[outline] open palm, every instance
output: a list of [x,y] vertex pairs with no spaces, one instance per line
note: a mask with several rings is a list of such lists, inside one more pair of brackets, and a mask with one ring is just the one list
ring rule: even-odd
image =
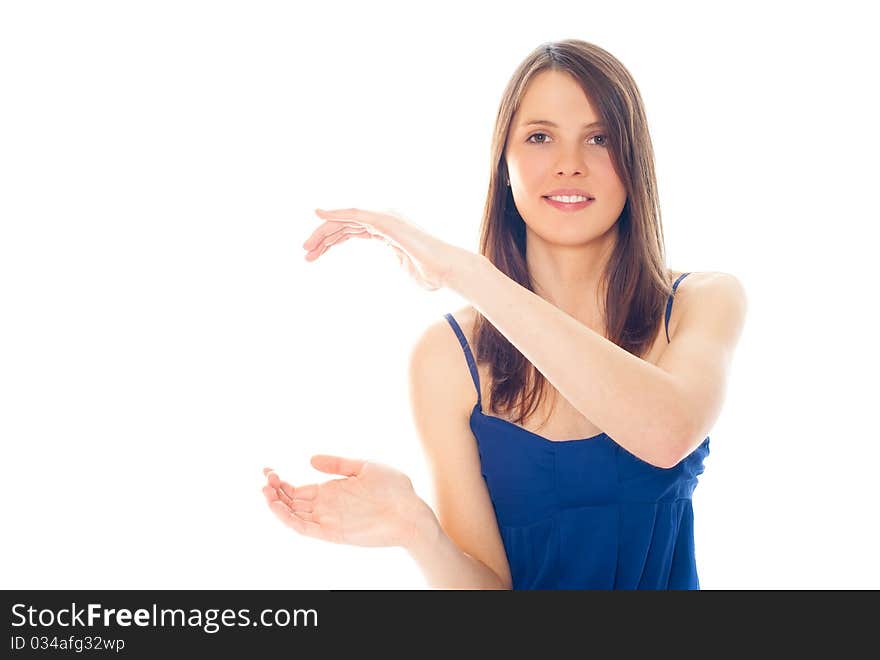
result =
[[377,462],[316,454],[311,460],[312,466],[322,472],[347,476],[322,483],[295,487],[280,478],[270,467],[263,470],[268,482],[262,489],[270,508],[283,523],[303,535],[335,543],[363,546],[406,546],[413,536],[420,500],[415,493],[410,479],[398,470]]

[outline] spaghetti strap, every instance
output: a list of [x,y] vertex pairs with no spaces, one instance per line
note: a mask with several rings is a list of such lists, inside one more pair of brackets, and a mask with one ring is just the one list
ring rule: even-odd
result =
[[670,342],[668,331],[668,325],[671,314],[673,299],[675,292],[678,286],[682,279],[690,273],[687,272],[680,275],[677,279],[673,285],[672,289],[672,293],[669,297],[667,303],[665,317],[666,330],[667,342]]
[[466,338],[458,323],[450,312],[444,315],[456,334],[464,352],[466,359],[473,381],[475,385],[478,397],[477,405],[481,410],[481,391],[478,374],[475,361]]

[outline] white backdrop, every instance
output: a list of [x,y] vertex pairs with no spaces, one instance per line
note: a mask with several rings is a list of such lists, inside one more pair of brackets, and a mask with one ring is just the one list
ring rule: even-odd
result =
[[395,209],[440,238],[475,251],[488,180],[490,135],[503,88],[518,63],[542,41],[579,37],[611,51],[640,85],[654,142],[669,263],[677,271],[729,271],[746,285],[750,307],[721,416],[711,434],[711,454],[694,496],[697,562],[703,589],[878,588],[876,374],[877,151],[876,44],[863,3],[739,2],[724,10],[702,3],[471,2],[419,7],[407,3],[151,2],[8,2],[0,5],[0,519],[0,588],[425,588],[421,572],[402,549],[339,546],[296,535],[271,516],[260,491],[268,464],[297,485],[334,478],[310,467],[311,454],[327,453],[385,461],[411,475],[418,493],[433,505],[431,482],[409,411],[406,374],[409,349],[424,327],[468,302],[450,291],[424,292],[401,270],[392,251],[379,242],[349,241],[309,264],[300,245],[319,223],[313,208]]

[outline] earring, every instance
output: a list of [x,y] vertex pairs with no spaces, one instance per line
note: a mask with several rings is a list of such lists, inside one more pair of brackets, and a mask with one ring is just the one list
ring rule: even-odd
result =
[[506,185],[509,186],[510,186],[510,182],[509,177],[506,182]]

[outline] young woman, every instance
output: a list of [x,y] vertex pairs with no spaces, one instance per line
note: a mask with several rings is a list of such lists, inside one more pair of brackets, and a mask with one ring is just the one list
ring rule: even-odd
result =
[[311,457],[315,469],[346,478],[296,488],[266,467],[264,493],[272,512],[298,533],[336,543],[406,547],[433,587],[445,588],[584,589],[698,589],[691,497],[710,447],[708,433],[720,413],[733,353],[742,330],[747,304],[743,287],[732,274],[675,272],[666,268],[652,147],[640,94],[627,69],[605,50],[579,40],[541,44],[517,69],[503,93],[492,144],[493,169],[482,223],[479,254],[446,244],[400,217],[356,209],[316,211],[324,221],[305,243],[307,261],[319,258],[329,247],[353,237],[384,240],[410,273],[428,291],[449,286],[472,304],[429,326],[415,344],[410,359],[410,393],[415,424],[433,473],[437,513],[415,494],[410,479],[392,467],[369,461],[322,455]]

